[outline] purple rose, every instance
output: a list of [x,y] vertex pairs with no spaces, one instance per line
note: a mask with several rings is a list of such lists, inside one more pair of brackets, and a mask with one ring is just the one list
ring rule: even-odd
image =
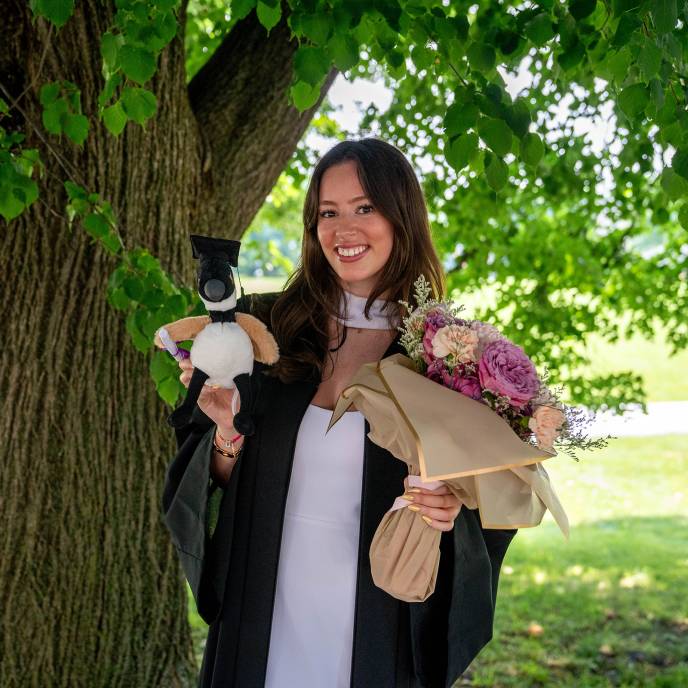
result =
[[478,373],[481,385],[492,392],[509,397],[512,405],[518,408],[523,406],[537,394],[540,384],[535,366],[522,349],[506,339],[494,341],[487,345],[479,362]]
[[478,378],[472,377],[460,377],[456,379],[456,386],[453,388],[461,393],[477,401],[482,401],[481,387]]
[[425,375],[430,379],[441,384],[445,384],[445,378],[446,372],[444,362],[442,359],[434,359],[428,366]]

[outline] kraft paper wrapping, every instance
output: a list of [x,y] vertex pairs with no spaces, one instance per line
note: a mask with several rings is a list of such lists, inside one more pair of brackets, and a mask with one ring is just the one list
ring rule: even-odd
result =
[[[478,508],[483,527],[490,529],[524,528],[539,525],[548,508],[567,539],[569,531],[568,519],[540,462],[557,454],[540,449],[519,439],[507,422],[486,406],[424,377],[416,371],[412,361],[402,354],[395,354],[378,362],[365,364],[357,371],[350,384],[340,395],[328,425],[328,431],[353,403],[370,424],[369,438],[409,465],[409,474],[418,475],[422,482],[442,481],[468,509]],[[370,548],[371,567],[376,585],[395,597],[407,601],[423,601],[433,592],[439,559],[439,531],[425,524],[418,512],[393,508],[383,517]]]

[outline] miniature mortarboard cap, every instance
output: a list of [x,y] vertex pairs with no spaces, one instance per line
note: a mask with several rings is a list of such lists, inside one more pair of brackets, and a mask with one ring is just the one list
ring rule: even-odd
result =
[[208,237],[197,235],[190,235],[192,245],[193,255],[195,259],[214,257],[223,258],[229,262],[231,266],[237,267],[238,263],[238,256],[241,242],[234,240]]

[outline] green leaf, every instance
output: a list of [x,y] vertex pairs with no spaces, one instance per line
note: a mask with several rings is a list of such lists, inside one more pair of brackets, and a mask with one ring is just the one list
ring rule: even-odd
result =
[[[167,351],[156,350],[151,358],[149,366],[149,371],[154,381],[157,383],[171,376],[176,371],[174,369],[178,367],[173,357],[171,357]],[[174,362],[174,365],[170,365],[170,361]]]
[[88,120],[84,115],[78,114],[66,114],[63,119],[63,131],[73,142],[79,145],[82,145],[86,139],[88,134],[89,124]]
[[676,25],[678,17],[676,0],[655,0],[650,4],[652,17],[654,22],[655,28],[659,34],[664,34],[672,32]]
[[51,82],[53,83],[48,83],[42,86],[40,92],[40,103],[44,108],[54,103],[57,99],[60,93],[61,86],[61,82]]
[[569,12],[578,22],[591,14],[595,10],[596,4],[596,0],[569,0]]
[[128,78],[140,84],[144,84],[147,81],[154,75],[156,68],[156,60],[154,55],[150,52],[141,48],[125,44],[120,49],[119,57],[121,69]]
[[62,27],[72,15],[74,8],[74,0],[36,0],[32,4],[32,9],[34,13],[45,17],[50,21],[58,28]]
[[124,112],[128,118],[133,120],[139,124],[143,125],[147,119],[155,115],[157,108],[157,100],[154,94],[147,89],[135,87],[128,87],[123,90],[121,99]]
[[638,56],[638,65],[642,73],[644,80],[648,82],[658,73],[662,59],[662,52],[653,41],[648,40],[643,47]]
[[317,101],[320,95],[320,88],[301,81],[300,81],[290,87],[290,93],[294,103],[295,107],[301,111],[304,111],[313,106]]
[[42,121],[44,126],[48,132],[58,135],[62,133],[63,129],[63,119],[66,114],[68,114],[68,107],[67,103],[64,99],[60,98],[44,109],[42,113]]
[[85,200],[88,194],[84,188],[70,181],[65,181],[64,186],[70,200],[80,199]]
[[352,35],[348,33],[343,35],[339,34],[334,35],[327,45],[327,52],[332,59],[335,65],[341,72],[345,72],[355,66],[358,62],[360,58],[359,53],[359,47]]
[[496,54],[493,47],[484,43],[474,42],[468,48],[467,53],[467,57],[470,64],[471,68],[479,72],[487,73],[494,67],[496,59]]
[[119,310],[126,310],[130,307],[131,302],[124,291],[120,286],[116,288],[108,291],[108,301],[113,307]]
[[544,154],[544,145],[540,136],[536,133],[528,133],[521,139],[520,146],[520,156],[524,163],[533,167],[537,166]]
[[428,68],[432,65],[435,55],[433,51],[420,44],[414,44],[411,48],[411,58],[418,72]]
[[144,287],[143,283],[139,277],[130,274],[123,282],[123,287],[127,296],[134,301],[139,301],[144,291]]
[[101,37],[100,49],[103,60],[106,66],[112,71],[116,68],[119,45],[118,38],[113,34],[109,32],[105,32]]
[[620,50],[611,54],[606,60],[605,65],[606,69],[609,73],[615,82],[621,84],[627,76],[630,64],[633,58],[630,51],[626,46]]
[[642,23],[639,17],[635,13],[627,12],[621,16],[611,44],[613,48],[619,48],[629,43],[632,34],[642,26]]
[[524,136],[528,131],[531,120],[531,114],[525,99],[519,97],[514,104],[506,108],[504,116],[505,120],[515,134],[520,138]]
[[678,216],[678,220],[680,224],[684,229],[688,230],[688,203],[684,202],[679,210]]
[[118,101],[114,104],[104,109],[103,114],[103,120],[108,130],[117,137],[122,132],[128,120],[127,116],[122,107],[121,101]]
[[105,106],[110,100],[114,94],[116,88],[121,84],[122,78],[122,74],[118,72],[108,77],[102,90],[98,97],[98,103],[101,108]]
[[110,253],[114,255],[118,254],[122,249],[123,247],[121,239],[118,234],[117,234],[112,231],[110,233],[100,239],[102,246]]
[[671,166],[674,171],[683,178],[688,180],[688,150],[677,150],[674,155],[671,162]]
[[128,314],[125,324],[126,328],[129,333],[136,348],[143,353],[147,353],[149,350],[151,345],[147,339],[140,330],[137,321],[136,315],[139,311],[133,310]]
[[648,90],[645,84],[637,83],[623,89],[619,94],[618,99],[619,108],[631,119],[643,112],[648,102]]
[[326,42],[330,34],[332,27],[332,16],[321,11],[322,12],[308,13],[304,14],[301,20],[301,28],[306,37],[310,39],[313,43],[322,44]]
[[478,152],[478,136],[474,133],[468,133],[459,136],[448,144],[445,148],[445,156],[450,165],[458,172],[462,170]]
[[542,46],[554,37],[555,33],[553,25],[550,16],[544,13],[537,15],[525,25],[524,30],[527,37],[537,46]]
[[256,5],[256,0],[231,0],[231,16],[232,20],[237,19],[237,20],[245,18]]
[[455,102],[448,108],[444,118],[444,122],[445,132],[449,138],[453,138],[458,135],[475,126],[479,113],[478,107],[473,103],[469,103]]
[[586,52],[584,45],[577,37],[565,50],[557,55],[557,61],[558,63],[564,71],[569,71],[578,65],[584,59]]
[[330,64],[329,59],[323,48],[303,45],[299,47],[294,56],[294,66],[296,75],[299,81],[304,82],[313,86],[319,83],[323,77],[328,73]]
[[170,377],[160,382],[156,388],[159,395],[163,400],[171,406],[175,406],[180,396],[182,385],[178,379]]
[[271,29],[278,24],[281,17],[281,4],[277,3],[274,7],[269,6],[261,0],[258,0],[256,12],[260,23],[265,27],[269,34]]
[[508,29],[502,29],[497,32],[495,36],[495,42],[500,51],[504,55],[510,55],[516,50],[519,44],[519,34],[512,30]]
[[25,208],[25,204],[14,195],[12,187],[4,184],[0,184],[0,214],[8,222],[21,214]]
[[110,229],[108,224],[104,218],[98,213],[91,213],[84,218],[83,222],[84,226],[90,235],[97,239],[99,239],[107,234]]
[[688,181],[679,175],[671,168],[665,168],[662,173],[660,180],[660,183],[662,188],[670,199],[677,200],[688,196]]
[[478,133],[487,146],[497,155],[501,157],[505,155],[511,150],[512,138],[511,131],[508,126],[503,120],[490,118],[482,118],[478,124]]
[[508,166],[498,157],[486,151],[485,156],[485,170],[487,181],[490,187],[496,191],[498,191],[506,185],[508,178]]

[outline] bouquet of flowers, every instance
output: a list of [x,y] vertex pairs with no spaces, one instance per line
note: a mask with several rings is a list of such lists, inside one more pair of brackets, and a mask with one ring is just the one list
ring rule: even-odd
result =
[[555,446],[576,459],[575,450],[598,448],[607,445],[604,438],[592,440],[585,436],[584,429],[591,421],[582,410],[563,404],[559,399],[559,391],[546,386],[547,375],[540,377],[532,361],[521,348],[506,338],[493,325],[477,320],[469,320],[459,316],[464,307],[429,298],[430,288],[422,274],[414,285],[418,306],[412,310],[407,302],[401,302],[409,313],[403,320],[401,342],[418,371],[426,377],[489,407],[492,411],[505,420],[520,439],[550,452]]
[[[557,392],[549,389],[526,354],[490,324],[460,317],[461,307],[428,298],[431,289],[422,275],[415,283],[416,309],[401,301],[409,314],[403,319],[401,342],[409,355],[396,354],[361,367],[339,397],[328,426],[332,427],[352,403],[370,422],[369,438],[409,465],[409,485],[434,489],[442,480],[468,509],[479,509],[482,527],[498,529],[537,526],[548,508],[564,535],[568,538],[568,520],[541,461],[556,455],[555,445],[575,457],[574,449],[605,446],[605,439],[590,440],[583,434],[583,412],[560,403]],[[377,586],[404,601],[423,601],[433,592],[439,563],[439,530],[427,526],[399,497],[382,519],[370,547],[371,574]]]

